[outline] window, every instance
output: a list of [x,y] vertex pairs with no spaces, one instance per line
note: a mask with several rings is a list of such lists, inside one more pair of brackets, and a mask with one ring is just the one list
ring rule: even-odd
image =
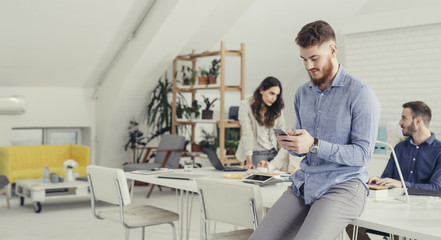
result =
[[12,134],[11,138],[12,146],[25,145],[44,145],[49,144],[53,145],[64,144],[81,144],[82,134],[82,128],[16,128],[12,130]]

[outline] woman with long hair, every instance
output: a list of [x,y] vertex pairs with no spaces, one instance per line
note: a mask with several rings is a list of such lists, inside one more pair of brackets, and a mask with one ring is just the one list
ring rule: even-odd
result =
[[272,128],[280,128],[285,129],[285,121],[282,110],[284,107],[284,103],[282,95],[282,86],[280,82],[277,78],[269,76],[264,79],[254,92],[253,96],[241,101],[239,109],[239,118],[242,130],[242,136],[236,154],[238,160],[245,163],[245,168],[248,169],[254,168],[260,161],[271,161],[277,155],[279,148],[277,137]]

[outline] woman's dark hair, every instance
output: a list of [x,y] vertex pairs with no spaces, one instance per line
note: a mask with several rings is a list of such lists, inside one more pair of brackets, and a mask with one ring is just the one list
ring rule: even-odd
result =
[[[281,112],[284,107],[284,103],[282,95],[282,87],[281,83],[277,78],[269,76],[264,79],[254,92],[253,97],[251,104],[252,113],[259,124],[268,128],[273,127],[275,121],[281,114]],[[270,106],[268,106],[263,102],[262,97],[261,90],[265,91],[276,86],[280,88],[280,93],[278,96],[276,101]]]

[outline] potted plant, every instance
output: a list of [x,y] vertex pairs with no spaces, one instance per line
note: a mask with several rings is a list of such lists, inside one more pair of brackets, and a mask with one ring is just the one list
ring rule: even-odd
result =
[[239,142],[239,137],[240,133],[239,130],[234,129],[230,129],[229,134],[229,140],[225,141],[226,156],[227,155],[234,155],[237,149]]
[[203,101],[205,105],[205,109],[202,110],[202,119],[212,119],[213,117],[213,110],[210,109],[214,106],[214,102],[219,99],[217,98],[215,98],[215,99],[211,101],[203,95],[202,96],[204,100]]
[[200,76],[198,76],[198,81],[199,79],[198,84],[201,85],[205,85],[209,84],[209,73],[206,69],[202,68],[200,68]]
[[183,65],[181,70],[182,74],[182,77],[183,85],[194,85],[194,84],[196,81],[197,71],[193,70],[191,67]]
[[199,101],[196,100],[192,101],[192,106],[185,106],[184,109],[184,115],[185,115],[187,119],[194,119],[198,118],[200,114],[199,109],[200,111],[201,105],[197,102]]
[[[148,127],[151,132],[150,136],[146,139],[146,143],[148,143],[155,138],[162,135],[166,133],[171,133],[172,131],[171,127],[172,123],[171,112],[172,114],[172,107],[169,101],[169,93],[172,93],[172,83],[168,80],[166,72],[164,76],[159,78],[157,85],[150,94],[148,103],[144,110],[143,115]],[[184,114],[185,110],[186,102],[185,97],[181,93],[177,93],[177,112],[178,116]],[[181,125],[177,130],[185,131],[187,125]]]
[[205,129],[201,129],[203,130],[201,131],[203,140],[200,141],[200,144],[202,148],[209,148],[215,150],[217,150],[216,149],[218,145],[217,137],[212,133],[208,133]]
[[220,66],[220,59],[213,59],[211,63],[211,66],[208,72],[209,85],[210,84],[216,84],[216,81],[219,74]]
[[133,159],[132,158],[132,163],[139,163],[140,158],[143,154],[144,149],[139,149],[137,148],[146,146],[145,137],[143,133],[138,128],[138,124],[139,123],[134,120],[132,120],[128,129],[129,130],[128,135],[129,135],[129,139],[127,143],[125,144],[124,149],[126,152],[129,147],[132,151],[132,155]]
[[203,152],[202,149],[202,147],[200,143],[198,144],[194,142],[193,142],[191,146],[191,151],[194,152]]

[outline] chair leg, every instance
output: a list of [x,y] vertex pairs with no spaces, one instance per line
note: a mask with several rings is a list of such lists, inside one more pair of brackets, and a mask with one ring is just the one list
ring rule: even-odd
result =
[[10,199],[9,192],[7,189],[5,193],[6,198],[7,208],[10,209],[10,204],[9,197]]
[[155,184],[152,184],[152,185],[146,197],[147,198],[149,198],[155,186]]
[[9,191],[8,186],[10,185],[6,185],[4,188],[0,189],[0,194],[4,193],[5,195],[6,200],[7,208],[10,208],[9,195]]
[[177,240],[176,228],[173,222],[170,222],[171,228],[172,226],[173,236],[173,240]]
[[142,227],[142,240],[145,240],[145,227]]
[[125,228],[125,239],[128,240],[129,240],[129,229],[127,228]]

